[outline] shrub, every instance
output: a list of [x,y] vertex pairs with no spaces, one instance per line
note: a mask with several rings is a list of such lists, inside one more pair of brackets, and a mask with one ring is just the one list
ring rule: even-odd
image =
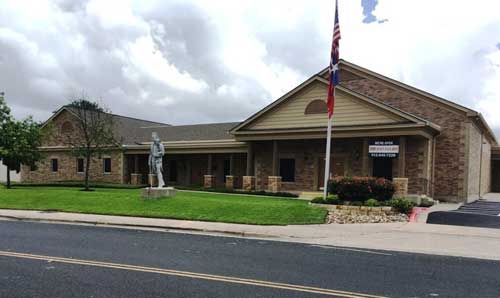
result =
[[370,182],[371,187],[373,195],[377,200],[382,201],[390,200],[393,197],[395,190],[393,183],[389,180],[383,178],[379,178]]
[[316,197],[312,199],[311,202],[312,203],[320,204],[324,204],[325,203],[325,199],[324,201],[323,197]]
[[340,200],[336,197],[338,196],[332,195],[330,195],[323,201],[327,204],[331,204],[336,205],[338,204]]
[[344,178],[340,176],[335,176],[333,179],[329,180],[327,186],[327,190],[329,194],[338,194],[338,188],[339,182]]
[[391,181],[383,178],[365,177],[336,177],[329,181],[329,193],[336,193],[340,200],[351,201],[365,201],[370,198],[374,198],[380,201],[390,200],[394,193],[394,186]]
[[392,199],[389,201],[388,202],[389,206],[393,207],[397,211],[401,213],[408,214],[412,211],[413,207],[415,207],[415,203],[412,202],[406,199],[398,198],[396,199]]
[[367,181],[371,178],[367,178],[353,177],[355,178],[348,177],[344,177],[337,182],[337,194],[339,199],[347,201],[364,201],[371,197],[371,191],[369,181]]
[[378,200],[371,198],[373,199],[368,199],[364,204],[365,206],[374,207],[380,206],[380,204]]

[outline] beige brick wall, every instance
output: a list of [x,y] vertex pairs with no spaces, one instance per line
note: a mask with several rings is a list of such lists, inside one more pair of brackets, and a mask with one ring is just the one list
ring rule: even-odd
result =
[[[32,172],[28,166],[23,166],[21,172],[22,182],[44,183],[48,182],[69,181],[84,181],[84,173],[77,173],[77,159],[68,152],[57,151],[44,154],[44,159],[37,163],[38,170]],[[123,183],[123,155],[121,151],[115,151],[102,157],[111,157],[111,173],[104,173],[104,166],[103,159],[95,158],[91,161],[90,170],[90,180],[109,183]],[[58,160],[58,172],[52,172],[51,161],[54,158]]]
[[472,201],[489,192],[491,187],[491,145],[489,141],[473,123],[468,123],[469,129],[469,150],[468,173],[468,196],[467,201]]

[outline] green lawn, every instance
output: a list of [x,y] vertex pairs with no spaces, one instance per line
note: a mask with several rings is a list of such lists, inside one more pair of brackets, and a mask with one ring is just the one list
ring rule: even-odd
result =
[[83,192],[79,188],[63,187],[21,187],[8,190],[0,186],[0,208],[15,209],[50,210],[85,213],[167,218],[235,223],[271,225],[304,224],[324,223],[326,214],[324,209],[309,206],[307,201],[292,199],[225,194],[178,191],[177,196],[173,198],[145,201],[140,199],[140,189],[106,189],[100,188],[90,192]]

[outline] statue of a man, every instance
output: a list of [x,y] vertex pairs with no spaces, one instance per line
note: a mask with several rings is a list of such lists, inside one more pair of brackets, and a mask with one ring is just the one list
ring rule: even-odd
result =
[[164,182],[162,173],[163,167],[163,156],[165,153],[164,145],[160,141],[159,137],[157,133],[153,133],[152,138],[153,136],[153,142],[150,147],[149,164],[150,174],[154,174],[157,176],[158,184],[158,188],[162,188],[164,186]]

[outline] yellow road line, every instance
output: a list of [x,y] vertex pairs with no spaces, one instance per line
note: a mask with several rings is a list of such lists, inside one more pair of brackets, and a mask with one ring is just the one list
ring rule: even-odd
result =
[[281,283],[250,279],[232,277],[183,271],[150,267],[96,261],[68,258],[55,257],[40,255],[29,254],[4,251],[0,251],[0,256],[20,258],[54,262],[108,268],[127,270],[134,271],[153,273],[192,278],[231,283],[257,286],[303,292],[327,295],[334,295],[339,298],[388,298],[386,297],[352,292],[313,287]]

